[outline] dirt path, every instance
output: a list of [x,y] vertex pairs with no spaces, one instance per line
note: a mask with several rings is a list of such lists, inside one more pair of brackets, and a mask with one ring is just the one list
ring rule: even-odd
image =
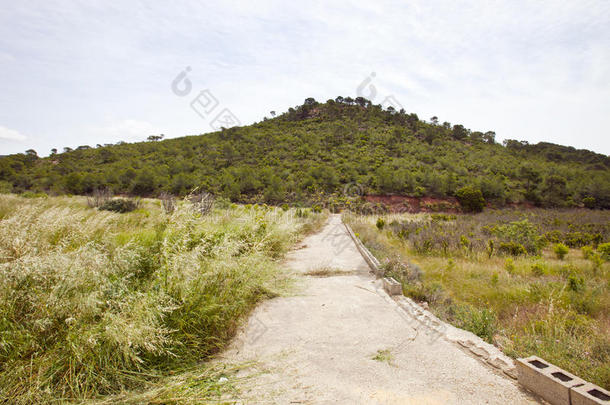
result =
[[[383,292],[350,238],[338,215],[332,215],[322,231],[305,239],[301,248],[292,252],[287,261],[288,266],[300,274],[300,292],[294,296],[277,298],[266,302],[255,310],[248,324],[222,358],[230,362],[256,361],[257,365],[245,370],[244,374],[260,373],[242,387],[242,403],[279,404],[508,404],[536,403],[519,389],[514,381],[467,353],[456,344],[418,322],[391,298]],[[330,276],[311,276],[306,273],[322,269],[330,270]]]

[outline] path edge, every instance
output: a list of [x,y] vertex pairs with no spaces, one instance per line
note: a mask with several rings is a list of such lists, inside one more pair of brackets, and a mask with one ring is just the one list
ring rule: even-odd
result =
[[[456,344],[462,349],[492,368],[502,372],[501,374],[508,377],[513,380],[517,380],[518,376],[516,364],[513,359],[504,354],[501,350],[493,345],[486,342],[471,332],[461,329],[441,320],[429,311],[410,298],[405,296],[401,293],[393,296],[388,295],[389,298],[397,304],[406,313],[434,333],[441,334],[446,341]],[[378,278],[383,277],[384,273],[379,261],[360,240],[355,234],[349,225],[341,220],[360,253],[371,269],[371,272]]]
[[383,277],[384,272],[381,268],[380,263],[376,257],[369,251],[355,234],[349,225],[345,222],[341,216],[341,221],[345,227],[352,240],[353,240],[358,250],[362,256],[369,266],[373,274],[377,277]]

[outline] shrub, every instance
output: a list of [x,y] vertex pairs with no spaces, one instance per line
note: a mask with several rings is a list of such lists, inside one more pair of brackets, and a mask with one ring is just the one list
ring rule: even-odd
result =
[[514,262],[512,258],[506,258],[504,266],[506,271],[510,274],[514,274],[516,268]]
[[594,197],[589,196],[584,198],[583,199],[582,201],[585,207],[590,209],[594,209],[596,204],[596,201]]
[[589,260],[592,256],[594,253],[594,249],[590,246],[583,246],[581,250],[583,255],[583,258],[587,260]]
[[457,322],[456,321],[458,327],[468,330],[488,342],[491,343],[497,330],[497,318],[493,310],[487,308],[477,309],[468,305],[461,305],[459,306],[455,306],[453,311]]
[[540,236],[537,227],[526,219],[519,221],[515,221],[495,227],[491,232],[508,241],[505,248],[515,248],[508,251],[515,255],[521,254],[519,244],[527,253],[534,254],[538,253],[544,242],[544,238]]
[[610,261],[610,242],[607,243],[599,244],[597,249],[603,260],[608,261]]
[[466,236],[462,235],[460,237],[460,243],[463,248],[468,249],[471,247],[470,241]]
[[0,181],[0,194],[7,194],[12,192],[13,188],[12,184],[7,181],[2,181],[4,180]]
[[382,267],[384,274],[391,276],[398,280],[412,284],[418,283],[421,281],[422,271],[416,264],[410,263],[405,263],[400,256],[395,256],[385,260]]
[[481,212],[485,206],[485,201],[482,194],[481,190],[468,186],[460,189],[456,191],[456,196],[461,205],[466,212]]
[[563,241],[563,235],[561,231],[557,230],[553,230],[544,234],[544,238],[547,242],[554,243],[559,243]]
[[594,274],[597,274],[598,270],[600,270],[604,262],[604,261],[599,253],[595,252],[593,252],[590,256],[589,258],[593,265],[593,270]]
[[546,267],[544,264],[540,263],[534,263],[531,267],[531,271],[532,275],[539,277],[544,275],[546,271]]
[[591,243],[596,244],[600,242],[601,236],[600,234],[593,234],[585,232],[572,232],[566,233],[563,237],[563,241],[567,246],[575,248],[584,246]]
[[109,211],[120,213],[125,213],[133,211],[138,208],[138,203],[129,199],[119,198],[108,201],[99,207],[100,210],[104,210]]
[[376,227],[380,230],[382,230],[384,228],[385,224],[385,222],[383,218],[378,218],[376,222]]
[[514,242],[501,242],[498,249],[504,254],[509,254],[513,256],[516,256],[525,255],[527,252],[526,248],[521,244]]
[[569,252],[569,248],[565,245],[561,243],[558,243],[553,246],[553,250],[556,255],[558,259],[563,260],[565,257]]
[[494,253],[495,248],[495,244],[493,239],[489,239],[487,249],[488,257],[491,258]]
[[584,280],[583,278],[576,275],[576,274],[573,273],[568,276],[568,286],[571,291],[577,292],[581,291],[584,287]]
[[449,221],[456,220],[457,216],[456,215],[440,213],[434,213],[430,215],[432,221]]

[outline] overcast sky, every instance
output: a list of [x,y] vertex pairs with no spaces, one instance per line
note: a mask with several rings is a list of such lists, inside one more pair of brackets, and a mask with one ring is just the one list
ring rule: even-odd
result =
[[[499,140],[510,138],[532,142],[547,141],[610,154],[610,2],[606,1],[410,1],[310,1],[305,2],[239,1],[208,2],[204,1],[1,1],[0,16],[0,155],[34,149],[44,156],[53,148],[143,140],[149,135],[162,133],[169,137],[210,132],[214,117],[226,108],[244,125],[260,120],[272,110],[282,112],[312,96],[321,102],[339,95],[363,95],[378,104],[391,95],[409,112],[416,112],[423,120],[437,115],[440,121],[462,124],[474,130],[495,130]],[[186,79],[171,85],[180,72],[186,72]],[[197,100],[198,113],[190,105]],[[200,91],[209,90],[202,100]]]

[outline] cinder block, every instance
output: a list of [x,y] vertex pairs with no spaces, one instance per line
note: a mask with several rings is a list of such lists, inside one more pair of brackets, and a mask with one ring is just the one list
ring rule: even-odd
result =
[[585,384],[585,381],[567,372],[536,356],[532,356],[527,358],[517,359],[516,364],[518,372],[518,380],[521,385],[538,395],[553,405],[570,405],[570,389],[576,386]]
[[385,277],[383,278],[383,282],[384,290],[390,295],[401,295],[402,293],[402,285],[392,277]]
[[576,387],[571,388],[571,405],[581,405],[610,404],[610,392],[607,391],[591,383],[588,382],[583,385]]

